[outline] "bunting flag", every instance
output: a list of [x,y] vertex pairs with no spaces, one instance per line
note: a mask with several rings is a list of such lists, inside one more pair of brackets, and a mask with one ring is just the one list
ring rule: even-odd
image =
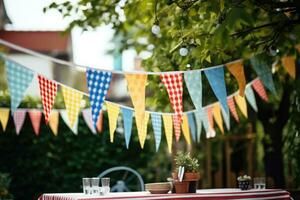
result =
[[247,110],[247,106],[245,97],[244,97],[237,95],[235,96],[234,97],[234,98],[237,104],[243,115],[247,118],[248,118]]
[[218,126],[223,134],[224,134],[224,130],[222,117],[221,112],[221,108],[219,103],[215,103],[213,106],[212,110],[213,114],[213,116]]
[[34,75],[34,73],[26,68],[14,62],[12,62],[8,60],[5,61],[6,68],[6,72],[8,84],[11,100],[11,108],[12,114],[13,114],[21,102],[24,97],[25,92],[31,83],[33,79]]
[[[196,130],[196,126],[194,118],[193,113],[189,113],[187,114],[189,127],[192,138],[192,139],[195,143],[197,140]],[[201,124],[200,125],[201,127]]]
[[75,122],[78,118],[79,113],[80,109],[81,102],[83,95],[77,91],[73,89],[68,87],[62,86],[62,92],[68,117],[70,124],[70,125],[72,128]]
[[189,128],[188,117],[185,113],[183,116],[182,123],[182,128],[184,137],[188,145],[191,145],[191,141]]
[[57,91],[57,83],[53,82],[54,81],[49,80],[44,77],[40,75],[38,75],[39,86],[44,110],[45,120],[46,124],[48,124],[49,118],[55,99]]
[[102,109],[103,104],[105,100],[106,95],[109,88],[112,76],[112,72],[108,72],[100,71],[92,69],[87,69],[86,74],[88,90],[89,90],[89,96],[92,112],[92,116],[93,124],[95,128],[97,127],[97,123],[99,118],[99,114]]
[[169,152],[171,153],[172,151],[172,145],[173,135],[172,131],[173,133],[172,126],[173,128],[172,120],[172,116],[170,115],[162,115],[163,119],[164,126],[166,138]]
[[65,110],[60,110],[60,114],[62,118],[65,123],[71,130],[75,135],[78,135],[78,117],[76,120],[73,126],[71,126],[69,121],[67,111]]
[[229,110],[228,113],[224,113],[226,112],[222,109],[221,109],[224,120],[225,125],[228,131],[229,129],[230,131],[230,121]]
[[0,108],[0,121],[2,126],[3,132],[5,132],[9,118],[9,114],[10,110],[7,108]]
[[103,111],[101,110],[99,114],[99,116],[96,126],[98,132],[101,133],[103,130]]
[[117,120],[119,115],[120,109],[119,105],[108,102],[106,102],[107,111],[109,120],[110,137],[110,142],[113,143],[114,137],[114,133],[116,129],[117,125]]
[[267,94],[262,83],[260,79],[257,79],[253,81],[252,86],[253,88],[262,99],[267,102],[269,101]]
[[179,141],[181,129],[181,124],[183,111],[182,100],[183,91],[182,84],[183,86],[182,79],[182,74],[180,73],[174,73],[172,74],[161,74],[160,77],[162,82],[165,86],[167,90],[172,107],[175,112],[175,114],[173,118],[174,120],[174,127],[175,137],[177,142]]
[[57,136],[58,132],[59,116],[59,112],[55,110],[53,110],[50,115],[49,118],[49,125],[54,135]]
[[15,111],[13,114],[13,118],[16,129],[16,132],[18,136],[20,132],[25,120],[26,114],[26,110],[20,109],[16,110]]
[[276,90],[274,84],[272,76],[271,69],[267,63],[267,62],[263,55],[261,54],[260,54],[253,57],[250,60],[252,65],[254,69],[265,86],[274,94],[276,94]]
[[194,114],[197,128],[197,135],[196,133],[197,138],[196,140],[199,144],[201,137],[202,128],[201,119],[199,113],[199,111]]
[[153,126],[155,140],[156,152],[158,151],[160,144],[161,140],[162,128],[162,122],[161,115],[157,113],[151,113],[152,126]]
[[142,122],[138,124],[137,125],[139,140],[142,150],[144,148],[144,144],[146,139],[147,133],[147,126],[149,118],[149,113],[147,112],[145,112],[144,118],[143,122]]
[[237,122],[239,122],[239,118],[236,110],[235,103],[233,97],[228,97],[227,102],[231,113],[234,118]]
[[83,109],[82,112],[83,118],[89,128],[93,134],[97,134],[97,132],[93,124],[91,109],[92,108],[86,108],[88,109]]
[[200,118],[206,133],[207,135],[209,131],[209,125],[207,111],[203,108],[204,109],[200,109],[202,110],[197,112],[199,117]]
[[296,58],[292,56],[284,56],[281,60],[282,63],[284,67],[290,76],[294,79],[296,78]]
[[246,81],[244,71],[243,62],[244,61],[240,60],[239,61],[227,64],[226,63],[227,68],[231,74],[235,77],[238,83],[239,87],[239,92],[240,96],[244,96],[245,87],[246,85]]
[[192,100],[194,105],[198,111],[199,110],[202,108],[202,84],[201,75],[201,71],[189,71],[184,74],[184,76],[185,82]]
[[214,130],[214,125],[213,114],[212,107],[210,106],[206,108],[207,116],[209,127],[209,131],[207,133],[207,138],[211,138],[214,137],[214,132],[213,134]]
[[256,113],[258,110],[255,97],[253,90],[251,86],[252,85],[247,85],[249,86],[246,86],[245,94],[246,98],[251,106],[254,110]]
[[219,67],[217,68],[213,68],[205,70],[204,71],[206,76],[213,91],[220,103],[226,114],[229,116],[229,112],[227,104],[227,94],[224,76],[224,69],[223,67]]
[[124,135],[125,133],[125,140],[127,150],[129,148],[129,144],[131,136],[132,128],[133,111],[134,110],[132,110],[125,108],[121,108],[121,110],[123,117],[124,131],[125,129]]
[[42,114],[42,112],[38,110],[31,110],[27,113],[29,113],[29,115],[33,128],[34,131],[37,136],[39,135],[40,131],[40,126]]

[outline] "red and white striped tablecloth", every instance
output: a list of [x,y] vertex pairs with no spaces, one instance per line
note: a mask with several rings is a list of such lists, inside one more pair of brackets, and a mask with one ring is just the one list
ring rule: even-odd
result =
[[148,192],[137,192],[115,193],[111,193],[105,196],[95,196],[85,195],[81,193],[53,194],[43,194],[38,200],[110,200],[122,200],[126,199],[135,200],[157,200],[166,199],[185,200],[189,199],[194,200],[290,200],[291,198],[289,192],[279,189],[254,190],[242,191],[238,189],[208,189],[206,190],[197,190],[197,193],[191,194],[151,194]]

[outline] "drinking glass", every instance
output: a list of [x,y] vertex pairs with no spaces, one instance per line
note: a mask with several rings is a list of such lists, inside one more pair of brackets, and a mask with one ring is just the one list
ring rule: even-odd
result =
[[256,177],[253,179],[254,185],[254,189],[266,189],[266,181],[265,177]]
[[104,177],[105,178],[101,178],[102,190],[102,191],[104,195],[108,194],[110,191],[110,178]]
[[98,177],[94,177],[92,178],[91,179],[91,185],[92,189],[91,187],[92,191],[92,194],[98,194],[99,196],[99,178]]
[[91,188],[91,179],[89,178],[84,178],[82,179],[83,183],[83,193],[87,195],[88,194],[90,194]]

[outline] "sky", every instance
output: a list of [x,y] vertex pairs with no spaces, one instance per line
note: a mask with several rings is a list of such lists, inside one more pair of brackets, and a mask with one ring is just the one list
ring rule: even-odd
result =
[[[34,30],[38,31],[47,30],[63,30],[68,26],[68,21],[62,18],[60,14],[54,10],[44,13],[43,12],[43,8],[51,3],[54,0],[4,0],[7,13],[11,20],[13,25],[6,29],[21,30]],[[113,46],[110,42],[114,31],[108,26],[103,26],[94,31],[82,32],[79,28],[72,30],[72,42],[74,62],[80,65],[90,66],[105,69],[113,69],[113,60],[112,56],[107,54],[107,51]],[[134,50],[128,50],[123,53],[123,71],[132,71],[134,64],[134,58],[136,54]]]

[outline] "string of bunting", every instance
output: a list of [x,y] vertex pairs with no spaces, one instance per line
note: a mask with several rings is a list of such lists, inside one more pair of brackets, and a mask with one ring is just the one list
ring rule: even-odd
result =
[[[132,108],[111,102],[105,100],[114,71],[109,71],[87,68],[86,72],[86,76],[89,95],[64,85],[54,80],[48,79],[41,74],[37,74],[43,106],[45,121],[51,128],[50,118],[51,120],[52,109],[59,85],[61,86],[66,108],[60,113],[74,133],[77,134],[78,117],[80,109],[80,102],[84,95],[89,96],[91,107],[88,119],[92,119],[92,125],[88,123],[91,130],[95,133],[104,101],[106,105],[108,113],[110,128],[110,141],[113,142],[118,118],[120,111],[129,118],[124,120],[125,128],[125,137],[127,149],[130,139],[133,114],[135,117],[141,147],[143,148],[147,133],[147,126],[150,116],[152,121],[155,137],[157,150],[161,140],[162,115],[169,150],[171,151],[172,133],[173,135],[172,127],[174,127],[175,138],[177,142],[180,137],[182,128],[184,137],[189,145],[191,140],[190,135],[192,135],[192,139],[199,141],[201,130],[201,124],[203,124],[207,138],[215,136],[214,120],[223,134],[224,132],[222,115],[227,129],[230,130],[230,112],[234,116],[235,120],[239,121],[234,102],[236,103],[244,116],[247,117],[247,109],[246,98],[255,111],[257,110],[254,94],[251,87],[255,90],[262,99],[267,101],[268,99],[264,86],[272,92],[276,93],[270,69],[259,57],[253,57],[250,61],[259,78],[252,81],[246,85],[242,59],[237,61],[222,65],[199,70],[168,72],[141,72],[127,73],[123,72],[127,81],[129,93],[134,107],[134,114]],[[25,117],[24,110],[21,112],[16,112],[19,105],[24,97],[24,93],[34,78],[35,72],[20,64],[12,60],[7,55],[2,55],[5,61],[8,84],[11,97],[11,110],[15,121],[17,133],[19,133]],[[159,74],[162,82],[168,93],[171,105],[175,113],[166,113],[147,111],[145,109],[145,91],[147,80],[147,74]],[[202,107],[202,85],[201,74],[203,71],[218,101],[218,102]],[[233,95],[227,96],[224,74],[225,66],[236,79],[239,85],[239,92],[234,93]],[[191,111],[183,112],[182,100],[183,90],[183,79],[184,79],[193,102],[196,109]],[[295,68],[295,60],[291,57],[285,57],[282,62],[290,75],[294,78]],[[49,59],[50,58],[55,62],[58,60],[17,46],[10,43],[7,46],[15,48],[29,54]],[[41,114],[29,114],[32,121],[40,121]],[[37,135],[39,127],[37,122],[33,126]],[[188,124],[194,124],[198,125],[192,129]],[[7,44],[7,42],[0,40],[0,43]],[[68,65],[74,65],[69,62]],[[65,61],[59,60],[60,63]]]

